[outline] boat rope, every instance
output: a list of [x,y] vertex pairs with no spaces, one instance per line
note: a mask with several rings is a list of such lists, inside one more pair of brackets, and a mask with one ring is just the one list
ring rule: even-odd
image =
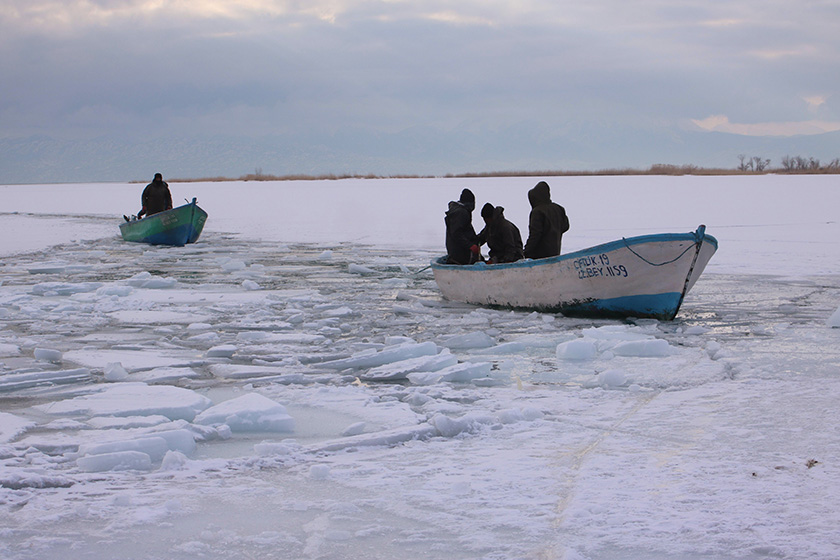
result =
[[693,274],[693,271],[701,250],[705,236],[705,226],[701,225],[695,233],[695,240],[696,249],[695,254],[688,271],[680,297],[675,309],[674,316],[670,318],[673,320],[680,308],[683,302],[689,287],[690,280]]
[[626,238],[622,237],[625,245],[628,250],[639,258],[646,263],[652,266],[662,266],[673,263],[681,258],[694,247],[694,244],[690,245],[681,253],[676,257],[672,259],[658,264],[652,262],[635,251],[627,242]]

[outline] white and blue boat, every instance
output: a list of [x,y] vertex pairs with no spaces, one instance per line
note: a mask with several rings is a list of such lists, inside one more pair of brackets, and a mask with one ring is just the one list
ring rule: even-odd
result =
[[526,259],[511,263],[490,265],[482,263],[467,266],[446,264],[446,256],[435,260],[431,264],[436,281],[445,299],[483,306],[561,313],[565,315],[600,318],[654,318],[662,320],[674,320],[686,295],[694,285],[718,247],[717,239],[705,233],[705,226],[701,225],[696,231],[687,233],[665,233],[625,238],[567,254],[543,259]]

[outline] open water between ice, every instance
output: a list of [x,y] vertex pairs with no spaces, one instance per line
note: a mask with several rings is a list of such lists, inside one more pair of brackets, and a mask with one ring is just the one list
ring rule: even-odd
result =
[[[819,558],[840,550],[835,503],[840,477],[840,434],[831,421],[840,389],[840,344],[826,320],[838,306],[839,276],[792,278],[706,274],[698,281],[675,322],[575,320],[558,315],[484,309],[442,301],[427,264],[437,253],[419,250],[397,252],[356,244],[279,245],[209,231],[199,243],[182,248],[151,247],[107,237],[4,258],[0,273],[0,554],[9,559],[91,558],[249,558]],[[186,431],[197,441],[194,451],[176,443],[146,468],[109,468],[104,458],[83,462],[79,447],[124,440],[141,447],[119,457],[136,459],[149,451],[147,437]],[[264,397],[221,412],[223,421],[198,421],[211,407],[254,395]],[[166,408],[143,387],[183,388]],[[120,395],[93,401],[100,390],[121,387]]]

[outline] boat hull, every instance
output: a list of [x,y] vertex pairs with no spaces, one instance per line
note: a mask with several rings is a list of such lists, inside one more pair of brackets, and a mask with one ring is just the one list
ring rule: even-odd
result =
[[202,231],[207,218],[207,213],[196,204],[196,198],[191,203],[146,217],[141,219],[121,224],[120,229],[123,240],[131,242],[139,242],[157,245],[163,245],[180,246],[197,241]]
[[445,264],[445,256],[432,262],[435,279],[445,299],[484,306],[557,312],[573,316],[621,318],[634,317],[673,320],[685,296],[697,280],[717,248],[717,239],[706,234],[703,225],[694,233],[650,235],[623,239],[555,257],[494,265],[479,264],[467,266]]

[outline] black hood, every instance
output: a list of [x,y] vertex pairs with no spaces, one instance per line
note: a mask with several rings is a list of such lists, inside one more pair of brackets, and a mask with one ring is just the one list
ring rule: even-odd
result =
[[545,182],[541,181],[527,193],[532,208],[544,204],[551,202],[549,185]]

